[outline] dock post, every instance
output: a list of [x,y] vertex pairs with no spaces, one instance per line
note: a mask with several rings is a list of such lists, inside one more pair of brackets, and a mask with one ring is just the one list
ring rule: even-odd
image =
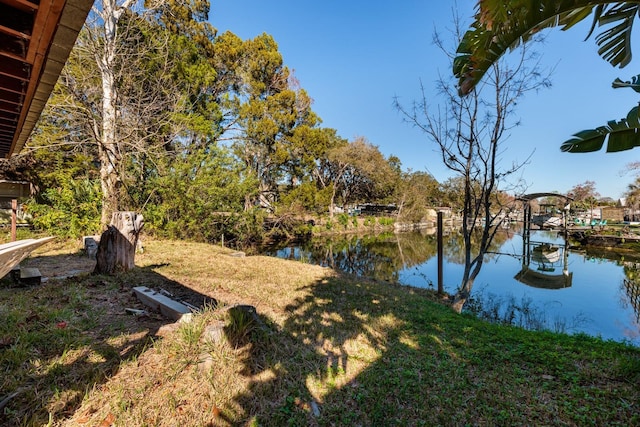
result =
[[437,215],[437,251],[438,273],[438,295],[444,295],[443,278],[443,212],[438,210]]

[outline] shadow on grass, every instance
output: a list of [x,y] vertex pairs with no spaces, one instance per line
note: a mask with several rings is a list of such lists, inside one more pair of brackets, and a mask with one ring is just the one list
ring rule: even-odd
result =
[[[162,325],[174,322],[154,313],[138,316],[127,314],[125,308],[148,309],[139,302],[131,291],[134,286],[144,286],[164,289],[197,307],[213,300],[153,271],[157,266],[148,266],[115,276],[90,275],[88,270],[82,275],[61,280],[49,280],[37,286],[15,287],[5,280],[0,286],[0,370],[4,373],[0,378],[0,424],[4,426],[17,425],[45,425],[52,420],[61,420],[73,415],[88,392],[98,389],[119,371],[122,362],[137,359],[155,340],[160,339]],[[29,266],[48,265],[64,265],[74,258],[68,255],[35,257],[29,260]]]
[[[230,341],[238,346],[241,361],[238,373],[215,368],[206,376],[189,371],[188,378],[220,388],[225,380],[240,384],[231,404],[222,399],[205,403],[196,409],[204,412],[213,405],[221,412],[211,425],[472,425],[639,425],[640,350],[583,336],[565,337],[491,325],[457,314],[433,301],[429,292],[340,275],[328,276],[298,289],[282,286],[300,297],[287,297],[288,305],[271,309],[285,315],[278,321],[257,313],[257,326],[248,334],[235,332]],[[143,308],[131,294],[132,286],[162,288],[196,306],[210,300],[208,296],[154,271],[162,265],[152,265],[113,277],[92,276],[51,283],[24,290],[0,290],[0,339],[7,344],[0,348],[1,369],[8,374],[0,379],[0,398],[21,391],[5,405],[3,425],[45,425],[51,412],[60,421],[76,412],[85,393],[105,387],[133,387],[128,376],[115,385],[106,381],[121,369],[121,362],[138,358],[168,321],[154,316],[139,318],[125,314],[124,307]],[[117,392],[104,390],[115,396],[107,405],[118,405]],[[176,269],[192,268],[182,259]],[[152,388],[164,397],[170,390]],[[248,264],[239,264],[238,270],[249,269]],[[223,355],[232,361],[236,352]],[[223,295],[235,297],[229,289]],[[202,393],[210,399],[209,388]]]
[[[246,375],[253,379],[250,391],[237,397],[237,402],[245,411],[245,423],[263,425],[523,425],[531,424],[562,425],[609,424],[638,422],[638,388],[640,352],[636,349],[583,336],[559,337],[549,333],[531,333],[518,329],[485,324],[469,317],[454,314],[451,310],[432,301],[425,291],[342,276],[321,281],[308,287],[309,293],[285,308],[291,314],[281,329],[271,323],[268,334],[258,331],[253,337],[251,355],[246,361]],[[631,360],[636,380],[629,380],[618,361]],[[628,405],[619,404],[622,397]]]
[[[426,402],[421,392],[436,364],[458,358],[457,352],[448,344],[443,327],[428,312],[433,311],[446,318],[448,309],[427,303],[428,298],[416,294],[425,292],[341,276],[308,286],[309,293],[285,308],[291,314],[281,330],[270,324],[273,339],[259,331],[254,337],[252,356],[247,362],[249,375],[267,380],[255,380],[248,394],[238,396],[237,401],[249,417],[255,417],[260,425],[391,425],[396,421],[408,425],[419,425],[424,408],[418,406]],[[398,298],[398,292],[413,293],[415,298]],[[432,340],[438,344],[423,346],[422,339]],[[419,336],[414,332],[416,327],[422,328]],[[423,305],[410,307],[406,304]]]

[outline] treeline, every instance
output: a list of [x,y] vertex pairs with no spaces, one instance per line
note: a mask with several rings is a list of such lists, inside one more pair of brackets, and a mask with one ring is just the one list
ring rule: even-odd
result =
[[459,206],[460,191],[455,179],[440,184],[428,173],[403,171],[398,157],[386,157],[363,137],[348,141],[326,126],[312,109],[313,100],[284,63],[275,40],[267,33],[246,41],[229,32],[219,34],[207,22],[208,2],[175,3],[168,1],[160,9],[122,10],[110,18],[105,7],[96,9],[82,31],[36,129],[24,152],[12,160],[25,178],[34,183],[37,193],[25,206],[37,228],[61,235],[76,236],[98,232],[114,210],[130,210],[143,213],[147,230],[165,237],[203,241],[251,242],[263,238],[265,216],[296,217],[327,215],[333,207],[367,203],[396,203],[399,217],[407,221],[419,221],[429,206]]

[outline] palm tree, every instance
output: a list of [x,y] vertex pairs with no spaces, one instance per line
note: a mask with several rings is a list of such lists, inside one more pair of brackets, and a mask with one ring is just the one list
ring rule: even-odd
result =
[[640,177],[637,177],[633,183],[629,184],[625,193],[626,204],[631,210],[629,220],[635,220],[635,213],[640,203]]
[[[631,34],[635,18],[640,16],[640,1],[610,2],[587,0],[479,0],[474,21],[459,45],[453,68],[454,75],[460,80],[458,86],[460,95],[467,95],[474,89],[488,69],[506,52],[529,40],[532,36],[543,29],[559,26],[565,31],[592,15],[593,22],[587,38],[593,33],[596,27],[606,27],[596,38],[599,55],[613,66],[625,67],[631,60]],[[627,150],[640,145],[640,128],[639,109],[635,106],[624,119],[609,121],[606,125],[578,132],[561,145],[561,150],[568,152],[590,152],[600,150],[608,137],[607,152]],[[612,83],[614,88],[629,87],[640,93],[640,74],[627,83],[618,79]]]

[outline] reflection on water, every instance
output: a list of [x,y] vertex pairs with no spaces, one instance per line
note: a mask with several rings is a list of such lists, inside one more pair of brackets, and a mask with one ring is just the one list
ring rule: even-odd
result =
[[623,286],[629,302],[636,315],[636,321],[640,324],[640,263],[636,262],[623,262],[624,267],[625,277],[623,282]]
[[400,273],[403,269],[421,265],[436,255],[436,235],[427,230],[422,233],[404,233],[400,234],[386,233],[377,235],[357,236],[353,235],[345,236],[317,237],[296,246],[274,247],[266,249],[263,253],[267,255],[296,260],[333,268],[349,274],[381,280],[395,282],[399,281]]
[[[568,250],[564,247],[564,239],[549,231],[532,231],[530,242],[545,246],[527,253],[522,237],[517,231],[507,230],[497,235],[476,282],[472,297],[497,310],[494,306],[499,301],[503,302],[502,310],[521,310],[521,312],[543,314],[548,317],[547,325],[559,324],[569,332],[580,332],[620,341],[628,341],[640,346],[640,259],[632,262],[618,255],[611,259],[604,258],[603,254],[581,253]],[[420,232],[396,234],[391,233],[372,236],[336,236],[312,239],[296,246],[273,247],[264,250],[263,254],[326,266],[354,275],[419,287],[433,287],[437,280],[437,243],[434,229]],[[454,293],[462,276],[464,257],[464,245],[462,235],[453,229],[445,238],[444,286],[447,292]],[[552,276],[551,282],[540,282],[539,275]],[[527,270],[528,279],[522,277],[522,270]]]
[[[531,231],[527,229],[526,234],[522,238],[522,269],[516,274],[515,279],[528,286],[547,289],[560,289],[572,286],[573,273],[569,271],[568,260],[568,251],[565,238],[560,242],[549,242],[548,239],[539,241],[535,240],[531,240]],[[552,240],[556,240],[551,234]]]

